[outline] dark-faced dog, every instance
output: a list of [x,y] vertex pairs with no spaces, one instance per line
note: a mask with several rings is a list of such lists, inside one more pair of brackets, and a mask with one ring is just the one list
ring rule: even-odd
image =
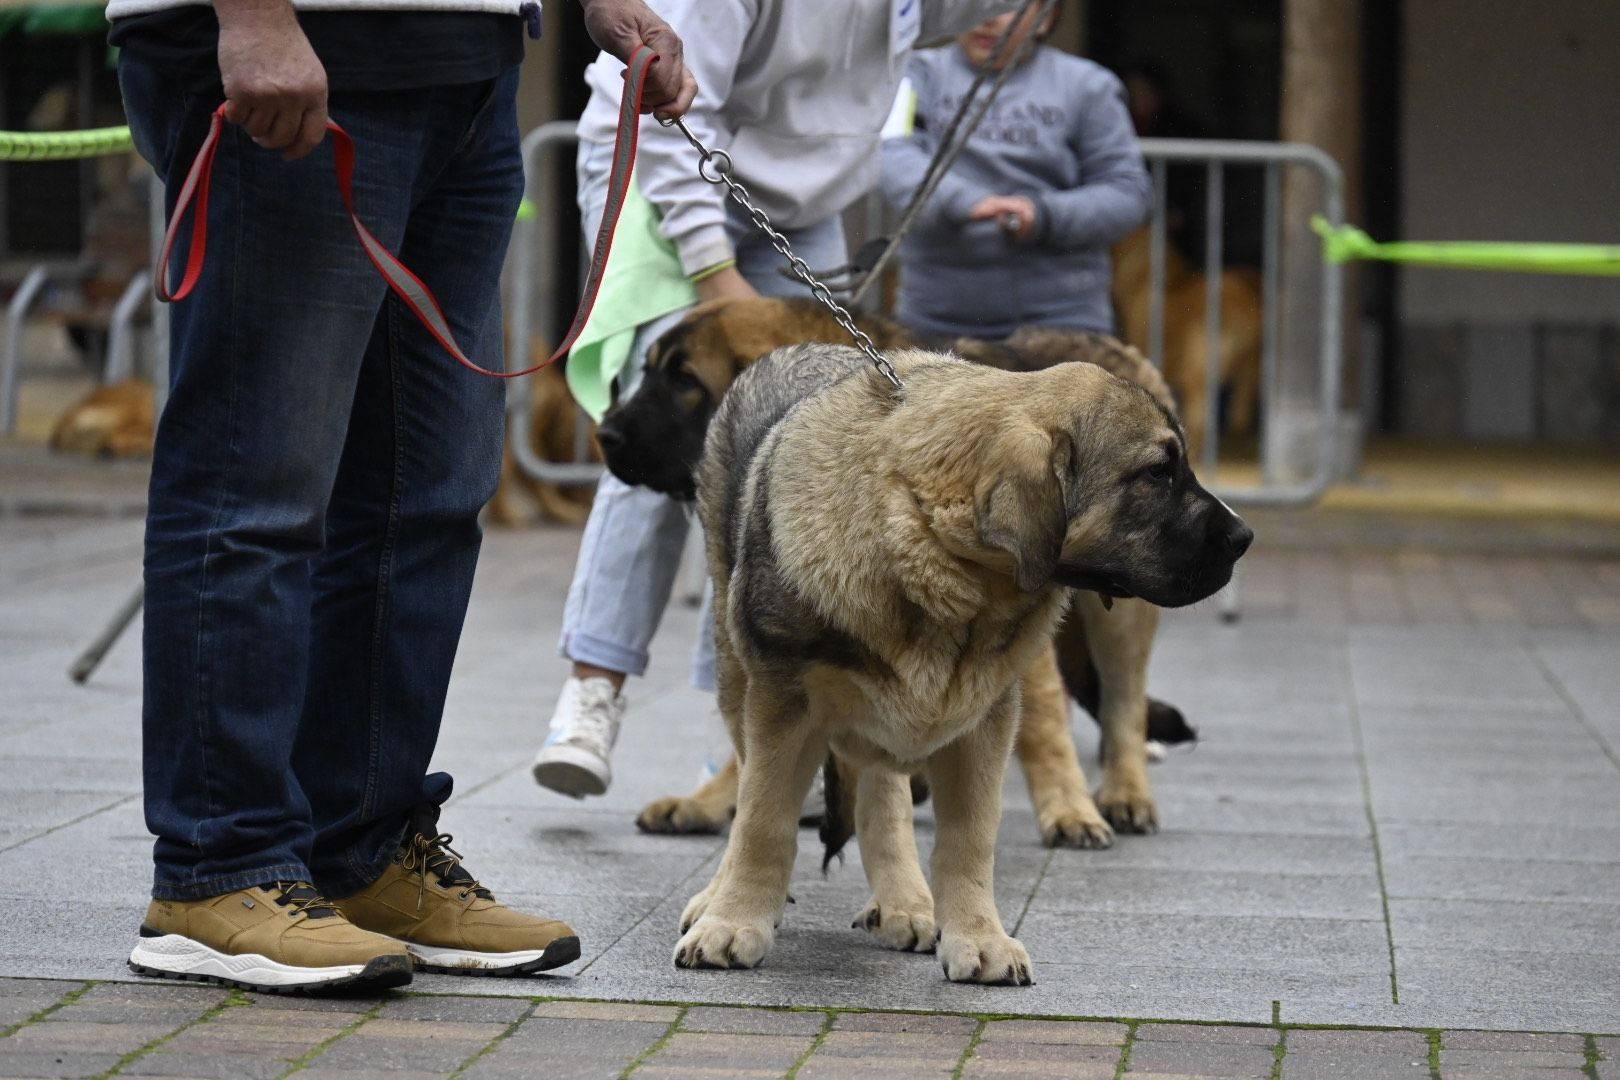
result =
[[[1017,752],[1029,783],[1043,841],[1052,846],[1101,847],[1111,843],[1114,830],[1151,832],[1158,823],[1146,769],[1140,710],[1146,708],[1146,737],[1165,743],[1189,742],[1197,736],[1174,707],[1145,697],[1145,671],[1158,616],[1149,604],[1127,603],[1116,606],[1100,641],[1079,618],[1068,619],[1058,637],[1055,658],[1043,657],[1029,673]],[[599,433],[608,465],[620,478],[678,497],[691,498],[694,470],[714,411],[739,373],[771,348],[795,341],[843,342],[848,336],[822,305],[808,300],[721,300],[698,307],[653,345],[639,389],[608,412]],[[1155,369],[1137,353],[1104,334],[1026,329],[1004,343],[955,341],[955,351],[976,363],[1009,371],[1032,371],[1069,361],[1088,361],[1140,385],[1169,409],[1171,396]],[[736,771],[733,763],[689,796],[654,800],[637,819],[643,829],[660,832],[714,832],[726,827],[735,806]],[[1065,688],[1104,728],[1105,780],[1094,803],[1083,776],[1068,723]],[[859,323],[880,347],[908,346],[916,337],[892,320],[862,315]],[[1103,722],[1103,698],[1107,697],[1116,722]],[[1114,753],[1114,729],[1129,743]]]

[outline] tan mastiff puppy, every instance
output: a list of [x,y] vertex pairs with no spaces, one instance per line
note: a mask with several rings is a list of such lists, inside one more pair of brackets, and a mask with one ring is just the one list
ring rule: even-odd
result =
[[[1153,832],[1158,823],[1147,775],[1144,737],[1172,744],[1196,737],[1176,708],[1148,697],[1144,681],[1158,615],[1150,605],[1127,600],[1102,622],[1076,615],[1066,621],[1051,650],[1037,658],[1023,686],[1024,720],[1015,746],[1029,786],[1042,841],[1049,846],[1101,848],[1112,844],[1115,832]],[[697,308],[653,346],[639,390],[609,411],[600,431],[608,465],[621,479],[679,497],[693,497],[695,469],[713,411],[739,373],[765,353],[785,344],[846,341],[847,335],[822,304],[808,300],[754,299],[717,301]],[[1140,353],[1105,335],[1080,331],[1025,328],[1000,344],[960,338],[951,347],[967,360],[1011,371],[1032,371],[1064,362],[1090,362],[1142,386],[1169,409],[1172,394],[1156,369]],[[736,762],[732,761],[690,795],[653,799],[636,818],[646,832],[719,832],[730,822],[736,806]],[[1069,727],[1067,699],[1071,694],[1103,727],[1103,744],[1121,747],[1118,754],[1105,754],[1104,782],[1095,803],[1087,787]],[[893,321],[862,312],[859,323],[881,348],[916,346],[915,335]],[[848,815],[831,830],[846,833],[854,818]]]
[[1016,375],[917,350],[890,354],[907,387],[896,395],[856,349],[798,345],[769,354],[738,377],[715,414],[698,471],[698,494],[716,600],[719,703],[739,760],[737,815],[716,878],[686,906],[674,961],[682,967],[754,967],[766,956],[787,895],[802,800],[828,752],[863,768],[856,808],[870,828],[878,907],[893,911],[923,900],[915,848],[895,814],[909,821],[909,773],[926,773],[936,801],[932,908],[944,973],[955,981],[1022,985],[1032,981],[1028,954],[1001,926],[991,887],[1003,772],[1020,720],[1019,682],[1051,640],[1073,588],[1174,607],[1203,599],[1224,585],[1254,534],[1190,475],[1181,428],[1153,394],[1094,365],[1070,364]]

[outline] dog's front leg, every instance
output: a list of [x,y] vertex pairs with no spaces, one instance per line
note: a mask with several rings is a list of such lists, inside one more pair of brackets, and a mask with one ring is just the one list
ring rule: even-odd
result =
[[[1029,788],[1043,842],[1050,847],[1107,848],[1113,843],[1113,831],[1099,812],[1087,788],[1069,723],[1068,696],[1061,679],[1055,649],[1047,648],[1022,678],[1022,716],[1015,748]],[[1085,648],[1084,635],[1070,635],[1077,647]]]
[[879,766],[867,765],[859,768],[855,807],[856,831],[863,865],[874,896],[851,925],[869,931],[885,947],[902,951],[934,952],[936,937],[933,898],[922,872],[916,848],[910,777]]
[[1102,730],[1103,781],[1096,800],[1099,809],[1118,832],[1149,833],[1157,831],[1158,819],[1147,770],[1146,741],[1148,702],[1146,684],[1150,647],[1158,619],[1158,609],[1142,600],[1122,600],[1106,611],[1096,595],[1082,592],[1075,597],[1074,610],[1085,622],[1088,641],[1099,673],[1100,689],[1099,719]]
[[796,850],[799,813],[815,773],[826,753],[826,742],[788,694],[775,693],[754,683],[749,686],[744,712],[746,754],[740,764],[738,808],[720,870],[709,887],[706,905],[676,946],[674,958],[678,967],[750,968],[758,965],[772,944],[777,918],[785,902]]
[[1032,982],[1031,967],[1025,947],[1005,933],[997,911],[993,891],[995,841],[1000,820],[1002,783],[1018,720],[1018,700],[1016,688],[995,705],[986,721],[933,755],[928,761],[937,825],[937,839],[932,861],[940,939],[937,949],[948,980],[1003,985],[1027,985]]

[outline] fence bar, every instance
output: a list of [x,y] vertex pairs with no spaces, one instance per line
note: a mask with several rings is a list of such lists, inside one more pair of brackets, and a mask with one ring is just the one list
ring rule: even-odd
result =
[[1210,161],[1207,166],[1206,190],[1205,257],[1206,301],[1206,385],[1203,463],[1213,476],[1218,462],[1220,428],[1222,371],[1221,360],[1221,303],[1223,258],[1222,241],[1224,200],[1223,181],[1224,177],[1223,166],[1218,161]]
[[[1279,373],[1280,327],[1278,314],[1281,296],[1281,169],[1276,162],[1265,165],[1262,237],[1262,349],[1261,404],[1278,400]],[[1273,474],[1271,448],[1276,433],[1262,429],[1262,480]],[[1258,415],[1264,417],[1263,408]]]
[[[561,486],[589,486],[599,481],[603,466],[584,460],[584,439],[576,435],[576,462],[564,463],[546,461],[535,451],[533,443],[532,392],[531,377],[509,380],[507,407],[509,435],[516,465],[531,478]],[[506,351],[508,371],[528,356],[533,327],[531,299],[533,294],[540,233],[538,215],[516,222],[511,273],[510,340]],[[574,145],[577,140],[575,124],[570,121],[552,121],[531,131],[521,143],[528,197],[536,198],[538,187],[538,165],[544,155],[558,148]],[[549,238],[547,255],[554,263],[559,256]]]
[[116,304],[111,318],[107,351],[103,371],[103,383],[108,385],[130,378],[135,372],[135,319],[140,307],[152,296],[150,272],[143,270],[134,276]]
[[1165,269],[1167,170],[1163,159],[1156,159],[1151,163],[1153,196],[1150,230],[1150,299],[1148,355],[1151,362],[1162,369],[1164,353],[1164,331],[1166,274]]
[[[1305,505],[1315,500],[1330,483],[1336,468],[1336,450],[1342,364],[1342,267],[1323,262],[1320,281],[1320,384],[1319,391],[1320,431],[1315,466],[1309,479],[1300,483],[1268,484],[1239,488],[1217,485],[1214,490],[1229,502],[1250,505]],[[1315,174],[1321,183],[1323,216],[1334,225],[1343,224],[1343,172],[1333,158],[1318,148],[1303,144],[1231,140],[1145,139],[1139,144],[1157,179],[1170,162],[1262,165],[1279,171],[1282,166],[1299,166]],[[1273,341],[1273,369],[1277,368],[1276,345],[1278,338],[1273,326],[1268,325],[1268,340]],[[1161,227],[1163,203],[1155,198],[1155,228]],[[1268,320],[1275,320],[1275,296],[1267,298]],[[1275,194],[1278,212],[1268,218],[1280,229],[1280,194]],[[1274,250],[1266,265],[1277,268],[1281,264]],[[1155,281],[1152,286],[1159,291],[1163,283]],[[1274,279],[1271,291],[1280,291]],[[1275,396],[1267,404],[1275,406]]]
[[43,266],[35,266],[27,273],[8,306],[8,326],[4,367],[0,374],[0,435],[10,436],[14,431],[17,418],[19,385],[22,365],[22,341],[27,313],[43,290],[48,278],[48,269]]

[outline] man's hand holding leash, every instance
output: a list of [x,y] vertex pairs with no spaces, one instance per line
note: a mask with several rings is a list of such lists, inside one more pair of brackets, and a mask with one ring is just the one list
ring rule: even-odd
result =
[[[299,24],[290,0],[216,0],[214,5],[219,22],[218,60],[227,104],[225,119],[241,127],[262,148],[280,151],[289,162],[308,155],[326,136],[328,83],[326,73]],[[642,108],[664,118],[685,114],[698,89],[682,58],[682,44],[676,33],[641,0],[581,0],[588,34],[602,49],[627,62],[637,47],[648,46],[660,55],[648,74]]]
[[299,25],[290,0],[217,0],[214,6],[219,22],[218,60],[227,104],[225,119],[239,126],[262,148],[280,151],[288,161],[308,155],[324,138],[327,119],[327,74]]

